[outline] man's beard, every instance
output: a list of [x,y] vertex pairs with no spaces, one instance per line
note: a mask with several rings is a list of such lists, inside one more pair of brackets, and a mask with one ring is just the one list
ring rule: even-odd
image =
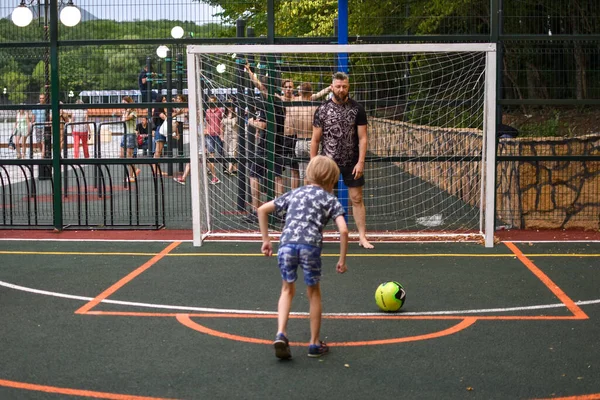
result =
[[336,101],[340,103],[342,103],[346,102],[348,98],[348,94],[345,94],[343,97],[338,95],[335,92],[333,95]]

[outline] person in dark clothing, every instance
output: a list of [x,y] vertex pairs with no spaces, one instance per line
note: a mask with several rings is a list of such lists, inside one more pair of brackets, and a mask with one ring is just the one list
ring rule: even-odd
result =
[[[141,96],[141,101],[144,102],[148,101],[147,97],[150,86],[150,82],[148,80],[148,68],[146,64],[141,71],[138,77],[138,84]],[[151,101],[155,101],[156,97],[157,97],[157,93],[153,91],[150,92],[151,97]]]
[[515,138],[517,137],[519,133],[517,129],[508,125],[503,124],[499,124],[497,128],[497,138],[501,139],[508,138]]

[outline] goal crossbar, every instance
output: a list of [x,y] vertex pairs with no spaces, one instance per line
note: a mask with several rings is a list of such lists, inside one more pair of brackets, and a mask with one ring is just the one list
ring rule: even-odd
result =
[[211,45],[191,45],[187,47],[187,52],[193,54],[244,53],[255,54],[294,53],[405,53],[458,52],[496,52],[496,43],[427,43],[425,44],[359,44],[337,45],[333,44],[323,45]]

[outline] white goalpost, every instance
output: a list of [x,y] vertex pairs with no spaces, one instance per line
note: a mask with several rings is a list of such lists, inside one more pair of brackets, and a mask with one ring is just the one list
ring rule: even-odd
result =
[[[194,246],[199,246],[207,238],[238,240],[261,237],[253,213],[256,206],[300,184],[308,157],[300,150],[309,144],[314,110],[325,100],[332,75],[337,71],[346,72],[350,79],[350,96],[365,108],[368,119],[368,142],[364,194],[368,237],[374,241],[417,239],[478,240],[492,248],[494,240],[496,117],[496,45],[488,43],[461,43],[453,44],[281,45],[192,45],[187,48],[191,183]],[[347,193],[342,184],[336,192],[343,204],[348,204]],[[351,205],[347,207],[349,227],[356,234]],[[271,220],[270,228],[275,236],[281,229],[281,221]],[[224,139],[223,155],[215,145],[215,135]],[[281,149],[286,146],[296,150],[281,157]],[[336,232],[328,231],[324,237],[335,240]],[[284,86],[295,90],[284,92]]]

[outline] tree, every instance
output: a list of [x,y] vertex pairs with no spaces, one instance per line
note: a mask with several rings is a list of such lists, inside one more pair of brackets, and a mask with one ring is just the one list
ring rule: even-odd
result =
[[15,104],[21,103],[25,101],[26,97],[26,91],[29,84],[29,78],[21,72],[15,71],[9,71],[0,75],[0,80],[2,87],[7,87],[8,99],[9,101]]

